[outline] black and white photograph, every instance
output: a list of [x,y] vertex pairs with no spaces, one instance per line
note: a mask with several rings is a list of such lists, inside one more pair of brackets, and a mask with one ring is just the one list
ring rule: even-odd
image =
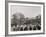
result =
[[30,30],[28,31],[35,30],[41,30],[41,7],[39,6],[21,6],[15,5],[11,5],[11,31],[26,31]]
[[43,5],[41,4],[30,4],[18,3],[8,3],[8,30],[9,34],[19,34],[32,33],[38,33],[43,32]]

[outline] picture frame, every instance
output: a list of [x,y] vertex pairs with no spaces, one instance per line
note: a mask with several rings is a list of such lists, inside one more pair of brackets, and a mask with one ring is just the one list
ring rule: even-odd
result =
[[[5,1],[5,36],[18,36],[18,35],[36,35],[36,34],[44,34],[45,33],[45,3],[42,2],[8,1],[7,0]],[[38,13],[40,13],[41,14],[41,22],[43,22],[41,23],[41,31],[38,30],[38,31],[22,31],[20,30],[20,31],[11,31],[11,25],[10,24],[11,24],[11,19],[10,18],[11,18],[11,15],[14,13],[14,11],[17,9],[17,10],[20,10],[20,9],[17,8],[21,7],[21,10],[23,10],[24,11],[23,8],[27,11],[27,13],[26,12],[24,14],[27,14],[28,12],[26,9],[28,9],[29,8],[30,12],[32,10],[32,12],[34,11],[35,12],[39,11]],[[33,15],[35,16],[36,15],[35,13],[34,14],[32,13],[33,15],[30,16],[33,16]],[[14,10],[14,5],[16,9]],[[38,11],[35,11],[35,9]],[[11,13],[11,10],[13,13]],[[36,6],[35,8],[34,6]],[[40,13],[40,11],[42,12]],[[12,5],[12,8],[11,5]],[[16,5],[18,5],[16,6]],[[23,6],[25,6],[23,7]],[[39,6],[37,7],[37,6]],[[27,8],[27,7],[29,7]],[[25,16],[26,17],[26,15]],[[24,7],[25,7],[25,8]],[[26,8],[26,9],[25,8]],[[13,9],[13,10],[12,10]],[[31,9],[31,10],[30,10]],[[19,12],[19,11],[18,11]],[[22,12],[22,11],[21,11]],[[35,15],[34,14],[35,14]],[[10,20],[10,21],[9,21]]]

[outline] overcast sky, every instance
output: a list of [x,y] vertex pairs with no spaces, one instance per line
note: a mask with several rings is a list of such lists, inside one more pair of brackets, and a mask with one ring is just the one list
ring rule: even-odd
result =
[[12,14],[11,12],[12,15],[17,12],[17,13],[21,13],[24,14],[25,17],[31,17],[29,18],[34,17],[38,15],[41,14],[41,7],[39,6],[21,6],[15,5],[11,5],[11,10]]

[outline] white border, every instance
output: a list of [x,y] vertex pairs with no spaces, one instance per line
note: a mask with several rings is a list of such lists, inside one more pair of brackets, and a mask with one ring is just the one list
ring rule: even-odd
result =
[[[43,5],[35,4],[27,4],[15,3],[8,3],[8,34],[22,34],[33,33],[42,33],[43,31]],[[30,6],[41,6],[41,22],[42,26],[41,24],[41,30],[31,31],[16,31],[18,32],[14,31],[12,33],[11,28],[11,17],[10,19],[11,15],[10,8],[11,5],[19,5]]]

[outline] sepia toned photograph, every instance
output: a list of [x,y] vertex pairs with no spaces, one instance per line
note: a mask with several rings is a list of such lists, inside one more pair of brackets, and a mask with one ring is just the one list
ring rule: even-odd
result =
[[35,33],[42,33],[43,31],[43,5],[41,4],[28,4],[24,3],[26,4],[22,3],[8,3],[8,33],[11,34],[22,34]]

